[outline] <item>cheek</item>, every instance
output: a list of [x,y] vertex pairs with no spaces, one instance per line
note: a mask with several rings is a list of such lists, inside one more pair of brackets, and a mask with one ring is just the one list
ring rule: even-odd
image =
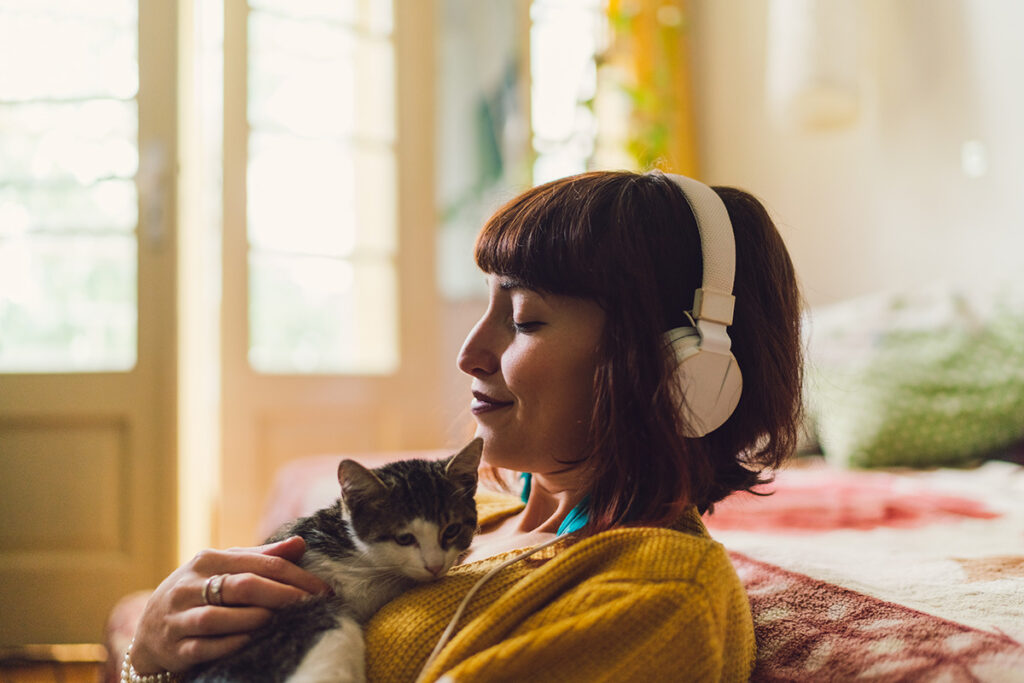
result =
[[381,542],[367,545],[368,555],[373,563],[382,566],[398,566],[404,564],[404,548],[390,542]]
[[544,416],[552,420],[556,420],[564,425],[585,421],[589,421],[592,411],[594,396],[595,363],[588,357],[572,355],[547,364],[536,373],[536,385],[542,393]]

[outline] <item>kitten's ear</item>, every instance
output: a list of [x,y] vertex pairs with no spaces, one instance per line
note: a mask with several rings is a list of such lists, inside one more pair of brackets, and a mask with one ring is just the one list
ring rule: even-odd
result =
[[479,437],[474,439],[458,453],[451,457],[446,466],[445,473],[449,479],[465,487],[475,489],[478,477],[478,470],[482,454],[483,440]]
[[386,486],[375,473],[354,460],[346,459],[339,464],[338,471],[338,478],[344,498],[359,497],[382,492]]

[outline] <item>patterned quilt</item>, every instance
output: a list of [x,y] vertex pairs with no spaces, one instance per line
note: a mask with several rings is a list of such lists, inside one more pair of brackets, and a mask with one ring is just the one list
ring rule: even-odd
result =
[[739,493],[723,502],[705,520],[714,537],[728,548],[751,601],[760,651],[754,681],[907,681],[1024,681],[1024,466],[994,460],[974,469],[889,472],[837,470],[823,465],[785,470],[765,490],[775,494],[763,498]]

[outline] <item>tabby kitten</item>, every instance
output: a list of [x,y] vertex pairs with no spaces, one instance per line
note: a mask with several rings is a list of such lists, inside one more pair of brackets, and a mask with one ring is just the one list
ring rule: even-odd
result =
[[270,621],[253,634],[253,641],[237,653],[192,670],[186,679],[201,683],[359,681],[365,680],[363,626],[380,607],[416,583],[433,580],[445,574],[469,546],[478,523],[474,499],[483,440],[477,438],[455,455],[440,461],[414,460],[399,461],[371,470],[351,460],[341,461],[338,472],[342,495],[335,504],[283,527],[268,542],[300,534],[308,545],[299,565],[320,577],[334,589],[335,596],[310,598],[276,611]]

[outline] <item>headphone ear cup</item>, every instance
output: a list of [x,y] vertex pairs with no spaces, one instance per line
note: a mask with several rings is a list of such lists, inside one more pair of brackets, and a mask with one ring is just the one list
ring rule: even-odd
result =
[[742,392],[742,375],[737,362],[731,352],[721,353],[702,349],[700,333],[693,327],[672,329],[666,335],[677,363],[674,377],[682,400],[679,409],[683,416],[684,436],[693,438],[703,436],[720,427],[735,410]]

